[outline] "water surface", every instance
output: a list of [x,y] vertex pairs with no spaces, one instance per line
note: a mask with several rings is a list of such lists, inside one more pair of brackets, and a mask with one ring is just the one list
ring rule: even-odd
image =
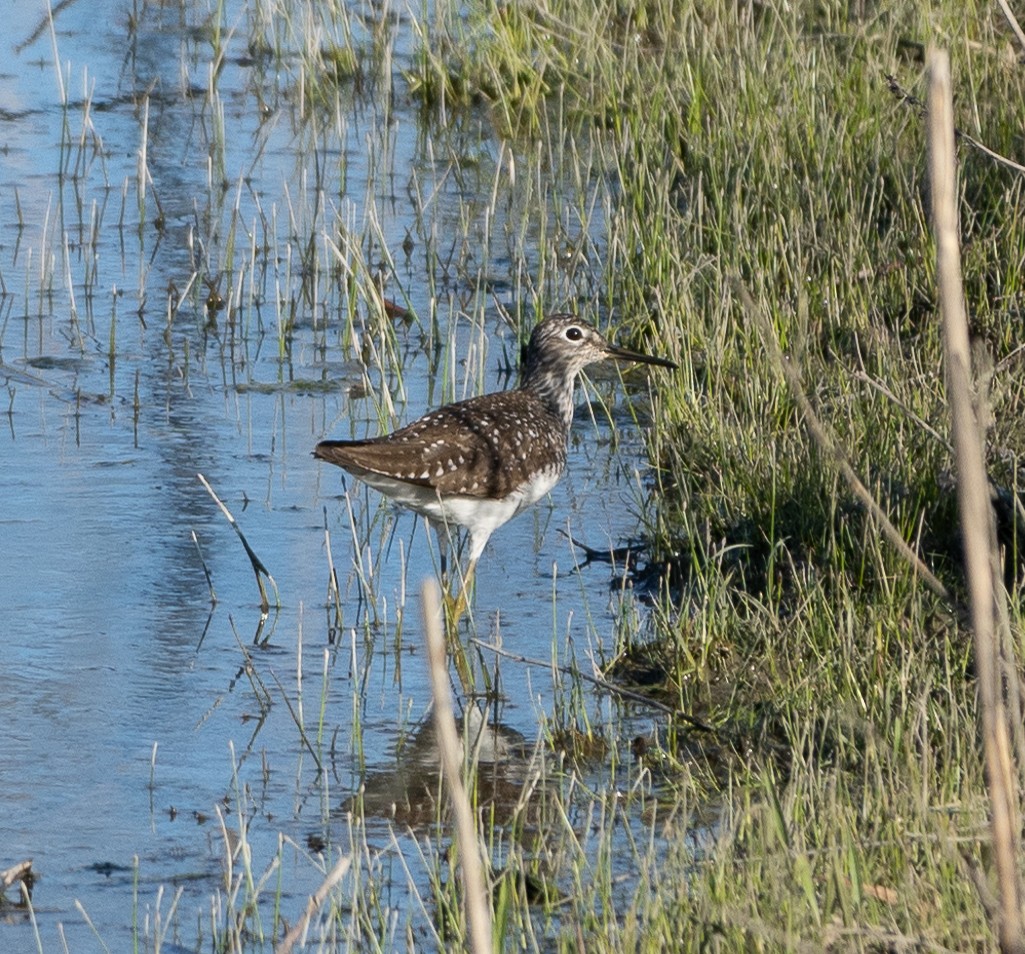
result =
[[[302,120],[300,18],[285,26],[257,3],[227,2],[219,35],[208,5],[77,1],[57,8],[52,36],[41,4],[0,0],[5,32],[0,173],[0,370],[5,418],[0,424],[0,708],[0,868],[30,857],[39,878],[32,898],[37,929],[23,911],[5,910],[0,946],[15,951],[43,950],[129,950],[136,927],[150,939],[168,917],[184,950],[211,936],[211,910],[225,894],[222,828],[246,827],[255,872],[263,872],[284,839],[281,909],[293,920],[321,879],[314,860],[325,843],[345,851],[353,794],[403,785],[405,741],[429,703],[417,593],[421,579],[434,577],[433,544],[418,521],[309,455],[319,438],[370,434],[412,419],[439,401],[508,386],[520,339],[499,310],[531,320],[529,275],[546,253],[522,186],[507,174],[517,155],[474,121],[426,129],[397,72],[412,51],[406,14],[389,14],[394,72],[381,79],[367,66],[369,92],[343,86],[334,108]],[[495,534],[481,561],[471,634],[541,660],[612,648],[621,599],[606,566],[573,571],[578,557],[560,529],[602,549],[637,534],[644,497],[642,441],[622,389],[611,382],[598,388],[616,423],[617,441],[605,410],[577,411],[568,474],[551,497]],[[501,675],[500,722],[529,749],[552,710],[551,671],[490,659]],[[283,605],[263,621],[251,567],[236,536],[196,477],[207,477],[276,581]],[[365,835],[388,872],[398,852],[426,885],[415,834],[371,816]],[[576,267],[550,276],[549,298],[568,305],[595,279]],[[343,599],[341,628],[329,603],[326,526]],[[389,320],[372,306],[376,282],[413,317]],[[398,864],[386,890],[401,911],[410,879]],[[247,43],[262,22],[286,59]],[[351,22],[368,36],[378,13],[359,5]],[[600,248],[602,225],[597,211],[583,237]],[[229,305],[210,313],[208,278]],[[300,720],[324,764],[319,770],[296,722]],[[558,169],[546,171],[545,189],[558,189]]]

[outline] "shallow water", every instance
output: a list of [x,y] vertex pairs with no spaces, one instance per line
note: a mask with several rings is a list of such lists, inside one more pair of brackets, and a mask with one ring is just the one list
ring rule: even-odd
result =
[[[211,904],[225,889],[220,813],[234,831],[244,808],[254,870],[261,873],[286,837],[281,904],[291,920],[320,881],[310,836],[346,848],[346,807],[361,785],[403,788],[403,743],[429,705],[417,594],[420,580],[434,577],[433,543],[416,520],[309,455],[319,438],[370,434],[413,418],[441,400],[506,386],[518,340],[495,306],[516,310],[543,250],[522,222],[521,197],[501,172],[511,156],[483,134],[424,129],[403,94],[358,98],[315,123],[296,123],[297,86],[273,61],[241,43],[265,8],[238,0],[225,6],[224,66],[213,80],[208,6],[77,1],[57,9],[53,37],[37,4],[0,0],[8,56],[0,81],[4,151],[0,160],[0,379],[6,420],[0,420],[0,715],[0,869],[29,857],[39,877],[32,898],[37,929],[23,911],[0,908],[0,948],[12,951],[43,950],[128,950],[135,922],[152,938],[157,920],[175,924],[162,949],[210,938]],[[605,566],[573,570],[578,558],[560,528],[600,550],[638,533],[643,465],[641,440],[621,387],[599,386],[617,424],[614,448],[608,414],[578,410],[568,473],[551,497],[495,534],[479,566],[473,633],[539,660],[612,646],[621,599]],[[500,722],[531,746],[552,703],[552,673],[485,656],[501,673]],[[237,538],[196,476],[204,473],[277,583],[283,605],[262,624],[253,572]],[[415,310],[410,324],[373,317],[366,299],[374,271],[385,275],[385,294]],[[415,840],[381,822],[365,835],[384,857],[405,852],[417,880]],[[340,631],[328,598],[327,525],[343,603]],[[449,251],[441,239],[459,231],[506,237]],[[206,274],[231,303],[208,324]],[[591,280],[580,273],[554,275],[550,292],[566,294]],[[408,25],[396,18],[394,67],[409,57]],[[301,263],[311,235],[319,267],[312,279]],[[396,869],[392,902],[401,908],[409,878]],[[144,144],[149,181],[141,198],[138,173]],[[296,721],[326,762],[319,772]],[[373,576],[369,594],[361,587],[357,564]],[[509,190],[509,200],[489,205],[494,188]],[[601,244],[597,213],[587,237]],[[286,49],[299,42],[276,25]],[[204,560],[218,600],[211,603]],[[175,919],[169,900],[181,888]]]

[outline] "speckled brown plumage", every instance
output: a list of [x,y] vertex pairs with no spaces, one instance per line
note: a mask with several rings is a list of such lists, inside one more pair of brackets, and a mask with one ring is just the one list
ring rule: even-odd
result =
[[566,441],[561,421],[532,391],[521,389],[490,394],[446,406],[389,435],[362,441],[324,441],[314,451],[320,459],[342,466],[358,477],[369,471],[432,490],[441,495],[461,495],[484,498],[503,498],[530,481],[539,470],[563,471],[566,459]]
[[527,348],[520,387],[449,404],[388,435],[359,441],[323,441],[316,446],[314,456],[342,467],[400,504],[424,515],[443,532],[446,527],[463,527],[471,534],[470,561],[472,567],[494,529],[549,492],[565,469],[568,437],[573,414],[573,386],[580,369],[608,357],[675,367],[672,362],[612,346],[591,326],[569,315],[554,315],[536,325]]

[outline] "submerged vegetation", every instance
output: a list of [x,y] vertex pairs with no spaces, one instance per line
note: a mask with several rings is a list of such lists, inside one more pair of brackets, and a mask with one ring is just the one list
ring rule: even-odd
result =
[[[66,233],[45,230],[16,308],[41,315],[66,284],[74,330],[99,337],[110,360],[110,405],[139,411],[139,376],[119,354],[135,325],[161,327],[169,365],[187,386],[192,365],[219,350],[228,394],[371,397],[382,428],[396,423],[409,341],[429,357],[432,404],[480,389],[487,354],[509,369],[536,314],[570,307],[682,365],[646,419],[651,470],[634,481],[651,546],[625,570],[615,633],[588,631],[588,649],[553,631],[550,667],[557,692],[538,712],[538,742],[481,727],[476,700],[464,700],[470,787],[486,858],[496,949],[533,951],[986,950],[994,947],[987,792],[976,717],[976,672],[969,630],[943,364],[923,111],[926,47],[950,51],[959,142],[963,270],[1015,644],[1021,651],[1019,457],[1025,450],[1020,303],[1025,286],[1025,214],[1020,140],[1025,54],[996,4],[555,0],[424,4],[424,9],[335,1],[258,0],[210,7],[189,38],[195,100],[209,188],[202,205],[151,176],[145,117],[135,193],[120,191],[119,231],[135,214],[140,248],[187,233],[188,281],[154,289],[142,263],[134,315],[115,292],[109,330],[95,332],[93,294],[97,261],[71,248]],[[348,712],[327,707],[328,655],[320,711],[288,710],[319,772],[345,723],[362,776],[358,787],[325,811],[325,833],[300,846],[283,836],[273,859],[255,859],[246,841],[253,796],[234,782],[231,827],[222,820],[226,886],[196,930],[202,950],[280,950],[302,908],[282,882],[282,857],[297,855],[325,886],[308,911],[309,951],[454,949],[469,943],[457,857],[469,847],[452,835],[431,727],[417,724],[402,738],[411,778],[394,779],[366,764],[357,698]],[[354,566],[333,555],[324,641],[393,638],[397,669],[406,610],[404,578],[396,606],[378,588],[386,532],[373,514],[359,527],[349,500]],[[101,178],[89,102],[65,101],[62,214],[93,208],[93,233],[115,214],[89,197]],[[264,151],[283,138],[305,159],[275,205],[249,184]],[[162,899],[135,931],[148,950],[191,943],[176,901]],[[934,587],[889,541],[837,466],[842,457],[942,587]],[[498,654],[477,619],[463,635],[484,698],[499,697]],[[351,150],[368,151],[366,195],[352,197],[347,166]],[[246,656],[244,671],[261,700],[272,698],[259,656]],[[275,351],[279,380],[261,380],[252,370],[261,348]],[[244,71],[242,105],[219,94],[229,71]],[[232,142],[231,122],[242,109],[255,124],[252,141]],[[410,836],[419,870],[393,844]],[[587,678],[592,637],[604,667]],[[130,31],[145,23],[147,3],[135,4]],[[157,91],[140,98],[139,117],[156,106]],[[815,436],[802,397],[822,426]]]

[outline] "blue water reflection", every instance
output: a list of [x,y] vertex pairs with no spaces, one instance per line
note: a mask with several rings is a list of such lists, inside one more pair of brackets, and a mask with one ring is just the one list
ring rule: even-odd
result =
[[[46,5],[0,0],[9,59],[1,78],[4,148],[0,169],[0,273],[5,291],[0,319],[0,424],[0,868],[29,857],[40,876],[33,898],[43,949],[102,950],[75,903],[80,902],[107,948],[130,950],[134,892],[142,926],[179,887],[183,943],[207,934],[211,898],[223,890],[224,849],[217,812],[235,829],[243,805],[256,867],[269,863],[283,834],[302,846],[312,832],[337,836],[337,813],[369,774],[393,767],[400,728],[415,726],[429,703],[415,590],[433,571],[433,544],[408,514],[395,517],[374,493],[350,482],[353,533],[340,472],[315,464],[309,451],[321,437],[366,434],[449,398],[509,384],[501,369],[516,360],[516,337],[488,304],[485,330],[465,318],[477,301],[513,303],[531,266],[506,238],[488,245],[438,250],[452,236],[518,228],[514,197],[485,212],[503,166],[497,145],[459,130],[426,131],[402,98],[368,101],[299,129],[294,124],[296,86],[230,39],[223,71],[213,77],[206,5],[79,2],[58,7],[55,38],[68,108],[63,109],[49,28],[29,43]],[[478,569],[477,633],[543,659],[568,640],[612,639],[615,598],[602,571],[560,578],[553,606],[552,567],[572,568],[573,552],[556,529],[568,527],[598,548],[634,532],[639,438],[626,427],[614,458],[581,414],[567,477],[552,498],[497,533]],[[413,306],[418,320],[394,324],[392,344],[371,325],[349,340],[346,268],[380,270],[388,294]],[[532,741],[552,685],[549,672],[502,666],[503,722]],[[262,627],[252,570],[235,535],[196,477],[209,479],[278,583],[283,605]],[[285,852],[283,903],[294,918],[320,879],[299,849]],[[19,912],[0,911],[0,948],[35,950],[33,927]],[[325,518],[344,601],[341,639],[331,644]],[[374,236],[365,261],[339,261],[330,246],[347,230]],[[373,609],[381,625],[369,628],[353,553],[373,567]],[[244,33],[252,5],[226,3],[225,21]],[[320,274],[304,275],[302,235],[313,234]],[[331,756],[319,773],[298,720]],[[209,316],[206,277],[232,304]],[[139,188],[140,151],[145,141],[148,180]],[[204,559],[219,600],[211,602]]]

